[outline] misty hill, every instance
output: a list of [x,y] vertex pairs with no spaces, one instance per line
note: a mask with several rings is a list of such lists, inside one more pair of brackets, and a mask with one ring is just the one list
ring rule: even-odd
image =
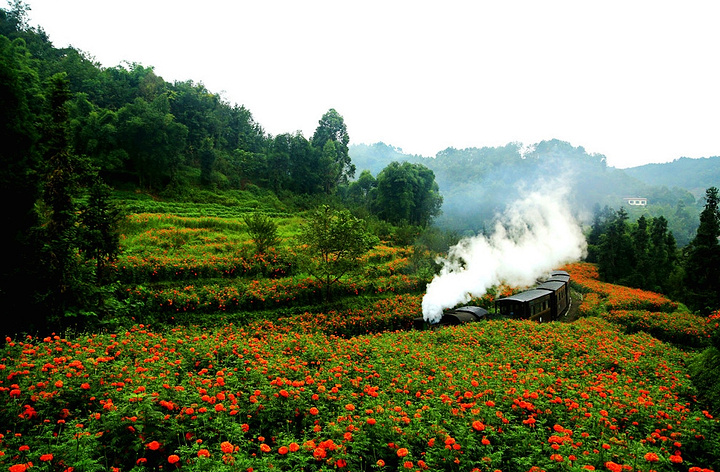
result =
[[[504,210],[505,206],[530,190],[538,190],[550,184],[558,191],[565,191],[576,215],[584,221],[590,221],[595,208],[607,206],[616,210],[624,206],[634,220],[641,215],[666,217],[680,246],[686,245],[694,235],[701,204],[689,190],[677,186],[670,188],[665,185],[651,185],[636,178],[625,171],[607,166],[605,155],[587,153],[584,147],[553,139],[525,147],[518,143],[510,143],[504,146],[460,149],[448,148],[431,157],[404,154],[400,149],[382,143],[350,146],[350,155],[359,172],[367,168],[375,175],[392,160],[420,163],[433,170],[444,199],[442,214],[436,221],[439,226],[465,234],[480,232],[489,229],[495,216]],[[643,208],[629,207],[622,198],[632,196],[648,198],[649,205]]]
[[706,189],[713,186],[720,187],[720,156],[696,159],[684,157],[675,160],[669,163],[657,164],[651,164],[625,169],[627,174],[649,185],[673,187],[680,187],[688,190],[697,198],[703,197]]

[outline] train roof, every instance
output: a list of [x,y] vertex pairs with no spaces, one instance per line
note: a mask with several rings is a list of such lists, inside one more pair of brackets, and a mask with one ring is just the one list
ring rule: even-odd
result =
[[481,307],[475,306],[464,306],[452,310],[455,312],[467,312],[472,314],[479,318],[481,318],[488,315],[489,311]]
[[531,301],[545,297],[549,297],[550,294],[548,290],[532,289],[527,291],[518,293],[514,295],[496,300],[496,303],[500,303],[504,301],[527,302]]
[[559,275],[568,276],[569,278],[570,274],[567,271],[557,270],[550,272],[551,277],[554,276]]
[[565,282],[560,280],[554,281],[556,280],[550,280],[541,284],[536,287],[538,289],[544,289],[554,291],[556,291],[560,289],[565,286]]

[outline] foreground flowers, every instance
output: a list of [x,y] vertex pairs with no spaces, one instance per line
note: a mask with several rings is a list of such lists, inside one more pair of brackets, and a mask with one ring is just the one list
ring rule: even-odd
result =
[[[494,321],[429,332],[395,332],[345,338],[318,333],[293,331],[288,324],[262,323],[213,329],[177,328],[160,333],[141,325],[122,333],[63,338],[8,340],[0,355],[0,393],[7,405],[0,413],[0,424],[6,425],[0,444],[0,467],[17,470],[30,464],[52,463],[57,469],[96,467],[202,470],[321,470],[372,470],[373,466],[394,470],[527,470],[531,469],[609,470],[607,464],[639,470],[674,470],[676,466],[711,468],[719,422],[693,400],[694,391],[683,366],[690,355],[645,334],[623,335],[614,324],[591,317],[571,324]],[[412,315],[417,301],[400,298],[391,306]]]

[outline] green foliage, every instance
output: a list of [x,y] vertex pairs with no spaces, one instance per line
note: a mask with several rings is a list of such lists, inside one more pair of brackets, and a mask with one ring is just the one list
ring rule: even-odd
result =
[[377,238],[367,230],[364,221],[357,219],[347,210],[334,210],[325,204],[312,212],[302,230],[300,241],[305,250],[305,256],[304,263],[306,268],[317,280],[321,282],[325,291],[325,296],[329,301],[331,286],[336,283],[345,275],[359,268],[359,258],[377,243]]
[[255,246],[257,254],[264,254],[270,248],[274,247],[280,242],[277,231],[277,226],[271,218],[261,213],[253,213],[243,217],[243,221],[245,222],[247,231],[251,238]]
[[700,216],[700,223],[696,236],[687,248],[687,255],[685,265],[685,284],[687,291],[687,301],[690,306],[705,313],[720,307],[720,257],[720,209],[720,200],[717,187],[712,187],[706,190],[706,202],[705,207]]
[[355,166],[352,164],[348,149],[349,137],[343,117],[334,109],[330,109],[321,118],[312,138],[312,146],[320,155],[317,172],[324,190],[327,194],[333,194],[338,185],[347,183],[349,179],[353,177],[355,172]]
[[443,199],[439,192],[433,171],[421,164],[391,162],[378,176],[376,197],[373,202],[373,210],[380,218],[395,224],[404,223],[425,227],[439,214]]
[[[33,208],[39,196],[40,152],[39,146],[40,134],[38,115],[42,113],[43,101],[42,89],[38,75],[24,40],[18,39],[13,41],[0,34],[0,144],[0,199],[5,202],[3,224],[3,242],[0,246],[0,256],[3,262],[0,266],[0,304],[7,313],[27,310],[29,303],[33,299],[36,276],[41,269],[38,262],[39,250],[31,237],[31,229],[37,225],[37,215]],[[38,323],[42,320],[32,320],[36,314],[34,310],[21,317],[6,317],[4,331],[12,332],[25,322]],[[8,25],[8,19],[0,18],[3,35],[8,30],[15,30]],[[0,16],[6,13],[0,9]]]
[[588,239],[589,251],[588,262],[597,261],[601,278],[606,281],[663,293],[677,295],[679,291],[678,281],[681,272],[675,240],[668,228],[667,220],[663,217],[653,218],[640,217],[636,223],[628,223],[628,214],[622,207],[617,213],[607,207],[602,210],[597,206]]

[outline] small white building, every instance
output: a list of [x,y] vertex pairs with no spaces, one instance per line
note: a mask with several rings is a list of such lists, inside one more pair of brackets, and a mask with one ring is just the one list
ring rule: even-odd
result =
[[646,206],[647,204],[647,198],[639,197],[625,197],[623,199],[625,203],[631,206]]

